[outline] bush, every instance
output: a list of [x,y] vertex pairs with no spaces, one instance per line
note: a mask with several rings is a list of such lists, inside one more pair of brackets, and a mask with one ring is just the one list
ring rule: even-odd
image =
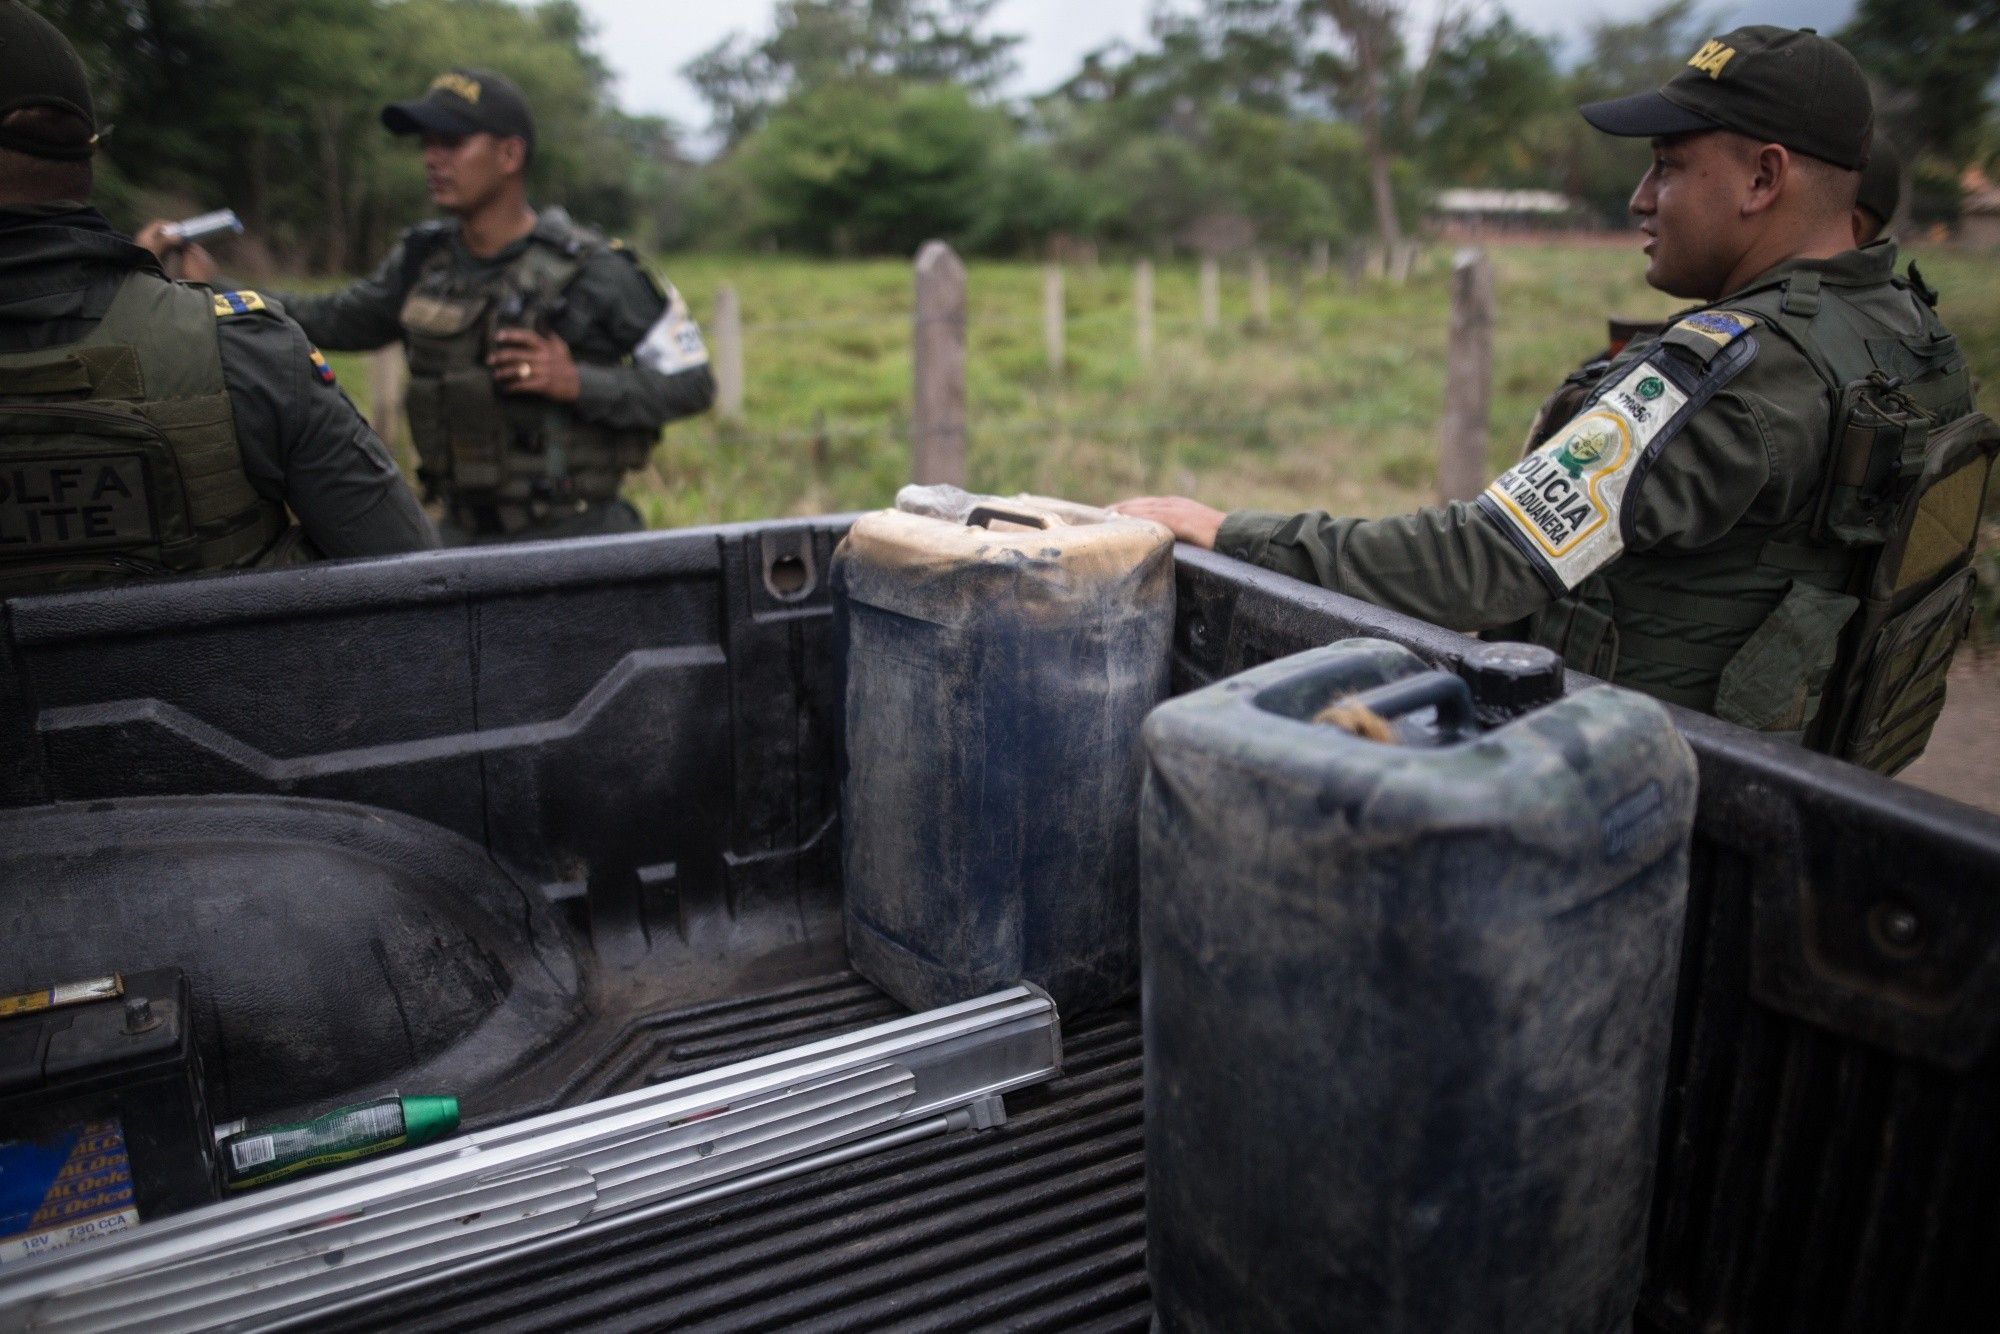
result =
[[907,254],[926,239],[937,237],[965,244],[986,203],[986,172],[1012,131],[1001,113],[976,106],[967,93],[956,86],[868,80],[828,86],[781,104],[741,148],[743,168],[759,199],[758,231],[788,247],[834,254]]

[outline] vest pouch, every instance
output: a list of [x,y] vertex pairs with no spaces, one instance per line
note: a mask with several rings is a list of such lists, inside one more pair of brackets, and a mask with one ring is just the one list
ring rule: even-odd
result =
[[1941,574],[1970,557],[1976,545],[1992,460],[2000,448],[2000,427],[1983,413],[1966,414],[1930,434],[1912,484],[1905,487],[1894,517],[1892,533],[1872,571],[1866,596],[1893,606],[1905,602]]
[[476,322],[485,314],[490,303],[487,298],[463,299],[417,291],[407,297],[399,313],[400,324],[410,333],[432,339],[455,339],[471,330]]
[[1886,542],[1895,531],[1901,502],[1923,466],[1932,418],[1903,395],[1888,387],[1893,382],[1879,374],[1845,388],[1833,437],[1835,444],[1830,476],[1821,493],[1814,534],[1817,541],[1872,547]]
[[1722,669],[1713,712],[1722,719],[1750,729],[1798,741],[1819,711],[1821,698],[1836,661],[1842,633],[1860,603],[1857,598],[1794,581],[1783,599]]
[[1620,653],[1619,630],[1611,615],[1586,601],[1584,591],[1597,581],[1593,578],[1575,592],[1545,608],[1532,619],[1530,640],[1561,654],[1567,667],[1610,681],[1614,677]]
[[446,443],[443,388],[438,378],[411,378],[406,382],[405,405],[411,436],[418,458],[418,473],[426,501],[433,499],[449,475],[449,453]]
[[160,430],[135,410],[105,403],[0,405],[0,565],[15,566],[30,562],[49,572],[80,574],[83,582],[95,582],[107,576],[160,572],[160,547],[189,539],[191,530],[173,450]]
[[1887,618],[1862,650],[1856,682],[1857,697],[1847,740],[1836,753],[1855,763],[1888,775],[1899,771],[1921,754],[1944,705],[1947,672],[1955,649],[1969,628],[1977,579],[1974,569],[1961,569],[1903,613]]
[[437,381],[443,430],[449,454],[449,471],[454,487],[461,492],[498,490],[504,479],[504,456],[509,432],[505,413],[487,367],[445,373]]

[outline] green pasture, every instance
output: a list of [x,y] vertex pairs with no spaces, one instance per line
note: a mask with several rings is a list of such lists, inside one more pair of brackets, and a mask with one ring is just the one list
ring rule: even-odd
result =
[[[1427,251],[1407,284],[1334,273],[1320,278],[1273,263],[1269,326],[1253,327],[1246,269],[1224,268],[1221,329],[1202,331],[1195,266],[1163,264],[1156,275],[1156,354],[1147,366],[1135,351],[1133,267],[1110,261],[1065,267],[1067,360],[1060,376],[1047,369],[1042,330],[1043,269],[1034,263],[973,262],[968,277],[968,472],[972,487],[998,492],[1030,490],[1102,502],[1141,492],[1189,493],[1223,507],[1324,507],[1347,513],[1388,513],[1431,497],[1443,393],[1449,249]],[[909,474],[911,272],[908,263],[704,255],[664,256],[659,264],[707,324],[720,284],[737,288],[744,322],[745,416],[739,424],[705,418],[668,428],[648,470],[632,477],[627,492],[655,527],[884,506]],[[1497,470],[1512,458],[1538,402],[1568,369],[1603,344],[1605,315],[1664,315],[1676,304],[1643,285],[1637,246],[1507,246],[1493,250],[1499,306],[1489,462]],[[1920,259],[1984,384],[2000,383],[2000,267],[1979,256],[1938,251]],[[337,370],[358,399],[367,392],[360,358],[336,357]]]

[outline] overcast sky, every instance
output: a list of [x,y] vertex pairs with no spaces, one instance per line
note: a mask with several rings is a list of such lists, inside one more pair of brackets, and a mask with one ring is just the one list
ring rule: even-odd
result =
[[[692,133],[704,127],[706,111],[679,71],[689,60],[735,31],[757,36],[769,32],[774,0],[581,0],[582,7],[598,25],[598,47],[618,74],[620,99],[629,111],[664,115]],[[1084,53],[1118,39],[1140,44],[1157,0],[1000,0],[995,12],[995,29],[1025,37],[1017,52],[1020,71],[1010,92],[1043,92],[1072,74]],[[1651,11],[1660,0],[1506,0],[1506,7],[1529,28],[1548,33],[1579,30],[1597,16],[1631,17]],[[1829,32],[1839,27],[1853,7],[1853,0],[1720,0],[1717,8],[1740,22],[1756,21],[1815,27]]]

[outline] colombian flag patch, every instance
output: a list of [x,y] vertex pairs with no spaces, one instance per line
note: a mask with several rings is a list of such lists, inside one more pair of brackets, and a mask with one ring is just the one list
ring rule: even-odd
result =
[[263,298],[255,291],[238,290],[213,293],[213,306],[215,317],[220,318],[264,311],[266,307]]
[[315,347],[309,347],[309,357],[316,377],[323,384],[332,386],[335,382],[335,372],[321,352]]

